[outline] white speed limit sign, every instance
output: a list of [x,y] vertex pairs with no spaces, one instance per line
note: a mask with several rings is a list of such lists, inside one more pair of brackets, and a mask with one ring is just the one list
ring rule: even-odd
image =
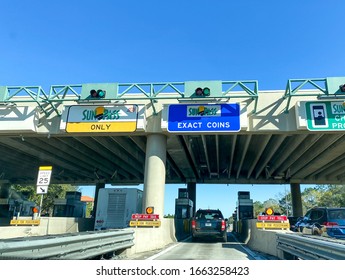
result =
[[48,186],[50,184],[50,180],[52,171],[52,166],[40,166],[39,169],[37,181],[37,186]]

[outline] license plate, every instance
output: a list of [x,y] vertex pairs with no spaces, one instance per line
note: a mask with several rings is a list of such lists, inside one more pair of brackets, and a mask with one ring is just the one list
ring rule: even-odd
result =
[[212,223],[205,223],[205,226],[212,226]]

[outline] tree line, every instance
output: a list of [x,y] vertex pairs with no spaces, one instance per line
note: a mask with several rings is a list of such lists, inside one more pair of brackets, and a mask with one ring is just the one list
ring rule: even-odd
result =
[[[316,186],[307,188],[301,193],[302,201],[303,213],[305,214],[307,210],[308,210],[316,206],[323,207],[345,207],[345,185],[316,185]],[[272,207],[274,211],[285,215],[292,216],[292,203],[291,192],[287,193],[280,193],[276,199],[271,198],[263,202],[257,201],[254,202],[254,213],[255,217],[261,213],[265,211],[265,208]]]

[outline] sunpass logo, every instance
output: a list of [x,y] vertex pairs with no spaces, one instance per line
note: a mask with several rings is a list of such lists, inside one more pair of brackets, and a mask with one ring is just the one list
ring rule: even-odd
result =
[[82,120],[106,120],[116,120],[120,118],[119,111],[120,110],[109,110],[103,107],[98,107],[94,110],[85,110],[82,112],[83,116]]
[[219,105],[198,105],[196,106],[187,106],[187,117],[217,117],[221,116],[221,106]]

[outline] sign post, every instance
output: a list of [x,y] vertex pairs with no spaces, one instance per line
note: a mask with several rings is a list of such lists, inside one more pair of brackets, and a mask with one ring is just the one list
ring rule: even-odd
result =
[[40,166],[39,168],[37,181],[36,186],[37,184],[37,194],[41,194],[40,205],[38,216],[39,217],[41,216],[41,212],[43,200],[43,195],[47,193],[48,191],[48,185],[49,187],[52,171],[52,166]]

